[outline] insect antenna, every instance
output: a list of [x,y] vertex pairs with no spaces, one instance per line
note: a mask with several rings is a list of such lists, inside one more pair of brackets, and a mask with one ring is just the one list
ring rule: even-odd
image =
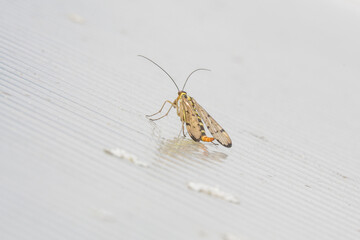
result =
[[191,75],[197,71],[201,70],[210,71],[212,70],[202,68],[198,68],[200,69],[197,69],[190,73],[185,82],[183,86],[182,91],[183,91],[187,82]]
[[160,66],[152,60],[142,55],[137,55],[140,57],[142,57],[146,59],[154,64],[158,67],[169,76],[170,79],[172,80],[176,87],[179,93],[180,91],[176,83],[172,77]]

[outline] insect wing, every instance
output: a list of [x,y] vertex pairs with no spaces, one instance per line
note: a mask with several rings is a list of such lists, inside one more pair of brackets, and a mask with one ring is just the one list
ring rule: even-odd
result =
[[198,117],[193,107],[191,102],[187,99],[186,98],[182,98],[180,102],[180,109],[181,109],[185,110],[183,111],[185,112],[180,114],[184,114],[186,126],[188,132],[191,138],[195,141],[200,141],[203,134],[201,130],[203,130],[203,128],[200,124],[201,120]]
[[192,98],[193,103],[196,110],[200,115],[200,116],[205,123],[210,132],[215,139],[221,144],[226,147],[230,147],[232,146],[232,142],[229,136],[223,128],[209,115],[203,107],[202,107]]

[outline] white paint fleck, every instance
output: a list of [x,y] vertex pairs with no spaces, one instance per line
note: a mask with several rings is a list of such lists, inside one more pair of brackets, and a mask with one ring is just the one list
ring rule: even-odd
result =
[[210,195],[215,197],[220,198],[229,202],[236,203],[240,203],[240,202],[234,195],[220,190],[219,187],[215,186],[215,187],[200,183],[189,182],[188,184],[188,188],[192,190]]
[[83,24],[85,21],[83,17],[77,14],[73,13],[72,13],[68,15],[68,17],[72,22],[80,24]]
[[149,165],[146,163],[139,160],[138,160],[136,156],[122,149],[118,148],[113,148],[115,149],[104,149],[105,154],[106,153],[122,159],[125,159],[133,163],[138,166],[144,167],[148,167]]

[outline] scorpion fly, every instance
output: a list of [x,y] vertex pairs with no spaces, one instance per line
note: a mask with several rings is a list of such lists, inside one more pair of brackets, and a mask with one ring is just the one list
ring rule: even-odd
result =
[[[210,70],[201,68],[197,69],[190,73],[185,82],[181,91],[178,87],[176,83],[170,75],[161,67],[156,63],[150,59],[144,56],[140,55],[139,56],[144,58],[153,63],[168,75],[175,85],[178,91],[178,95],[176,99],[172,102],[168,100],[164,102],[160,110],[152,115],[146,115],[150,120],[155,121],[167,116],[173,106],[177,110],[177,114],[180,118],[182,125],[182,131],[185,137],[184,124],[186,124],[187,131],[192,139],[197,142],[201,141],[208,142],[212,142],[216,140],[222,145],[229,148],[232,146],[232,142],[229,136],[223,128],[208,114],[206,110],[197,103],[194,98],[190,97],[184,90],[186,84],[191,75],[197,71],[201,70],[205,70],[210,71]],[[151,117],[160,113],[163,109],[166,103],[172,104],[166,114],[160,117],[155,119],[151,119]],[[205,133],[203,121],[204,121],[208,129],[213,137],[208,137]]]

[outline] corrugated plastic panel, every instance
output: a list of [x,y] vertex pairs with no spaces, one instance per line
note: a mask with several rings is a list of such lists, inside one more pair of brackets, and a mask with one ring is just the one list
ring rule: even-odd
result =
[[[360,81],[359,57],[360,53],[360,2],[356,1],[136,1],[56,1],[0,1],[0,239],[221,239],[226,240],[249,239],[360,239]],[[178,93],[169,78],[152,64],[135,55],[142,54],[155,60],[173,76],[180,86],[193,68],[208,67],[213,72],[199,72],[190,79],[186,89],[229,133],[233,141],[231,149],[206,143],[196,143],[189,138],[178,137],[182,126],[174,110],[164,119],[152,123],[144,115],[157,112],[164,100],[174,100]]]

